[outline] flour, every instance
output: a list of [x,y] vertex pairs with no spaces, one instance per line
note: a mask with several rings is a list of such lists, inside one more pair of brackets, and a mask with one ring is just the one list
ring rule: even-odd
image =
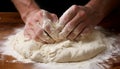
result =
[[[111,63],[109,59],[111,58],[113,60],[111,61],[118,62],[117,58],[116,57],[116,56],[120,56],[120,40],[119,42],[120,37],[112,36],[107,37],[105,36],[104,40],[106,44],[107,48],[97,55],[92,58],[88,60],[79,62],[65,63],[36,63],[35,61],[34,66],[34,68],[32,69],[37,69],[41,68],[46,69],[105,69],[110,67],[109,64],[106,64],[109,63]],[[5,46],[0,47],[0,51],[4,53],[1,54],[5,54],[10,55],[16,58],[17,60],[15,61],[22,61],[24,63],[32,62],[29,60],[24,60],[26,59],[22,56],[11,47],[10,46],[9,42],[8,41],[4,43]],[[13,36],[12,34],[9,38],[13,37]],[[108,63],[103,63],[105,62],[103,61],[107,62]],[[19,30],[19,31],[20,32],[22,29]],[[117,44],[116,42],[117,40]],[[17,31],[18,33],[18,30]],[[116,55],[113,55],[114,54]],[[100,63],[102,64],[99,64]]]
[[90,37],[89,38],[87,37],[77,42],[73,41],[67,40],[53,44],[44,44],[40,42],[37,42],[33,40],[30,40],[25,37],[24,36],[23,31],[20,32],[15,35],[10,37],[8,41],[9,41],[8,44],[11,45],[14,50],[15,50],[25,58],[28,59],[35,60],[33,61],[46,62],[44,63],[49,62],[77,62],[89,59],[96,56],[96,55],[100,53],[106,49],[106,44],[104,40],[104,38],[105,38],[103,34],[98,31],[94,31],[93,33],[89,34]]
[[[47,14],[47,12],[43,10],[42,9],[43,14],[42,14],[43,16],[42,23],[38,23],[38,26],[46,31],[43,35],[46,36],[47,36],[48,29],[47,31],[48,27],[50,27],[50,29],[49,30],[52,32],[48,34],[55,40],[55,43],[53,44],[47,44],[41,43],[39,40],[38,42],[34,40],[28,38],[24,36],[24,30],[23,30],[15,35],[11,36],[8,40],[8,44],[21,55],[26,59],[30,59],[34,61],[47,63],[50,62],[78,62],[82,61],[87,60],[96,56],[100,53],[104,51],[106,48],[107,47],[105,41],[104,42],[105,37],[104,34],[99,31],[95,30],[94,29],[92,33],[89,33],[83,37],[79,38],[81,40],[77,41],[73,41],[66,39],[59,38],[63,36],[62,35],[60,36],[59,34],[60,30],[57,30],[62,26],[60,25],[59,25],[58,21],[54,22],[53,22],[48,18],[46,14]],[[45,39],[49,40],[49,38],[44,38],[43,36],[43,40]]]
[[[59,42],[59,39],[57,38],[58,34],[59,33],[53,32],[49,34],[55,34],[51,37],[56,40],[56,43],[52,44],[44,44],[40,42],[37,42],[33,40],[31,40],[25,37],[23,33],[23,30],[22,30],[16,34],[9,37],[7,42],[5,44],[6,46],[0,48],[3,53],[1,54],[8,54],[14,56],[17,60],[25,62],[34,61],[35,61],[34,68],[34,69],[38,69],[42,67],[44,69],[80,69],[103,69],[111,67],[107,64],[105,64],[103,65],[98,63],[103,63],[111,58],[115,58],[112,60],[116,61],[116,59],[113,55],[114,53],[118,56],[120,52],[120,48],[119,45],[114,45],[114,44],[117,39],[112,37],[106,37],[105,34],[98,30],[94,30],[93,32],[88,34],[89,35],[84,36],[84,38],[80,38],[80,41],[76,41],[64,40]],[[54,25],[55,24],[49,26],[53,26],[50,30],[55,31],[57,30],[57,26],[60,26],[56,24]],[[52,22],[48,20],[49,21],[43,23],[42,28],[45,29],[47,25],[49,25],[49,22]],[[39,62],[43,62],[41,63],[36,63],[36,61]],[[12,47],[7,47],[10,46]],[[24,60],[27,59],[29,60]],[[15,62],[14,60],[13,63]]]

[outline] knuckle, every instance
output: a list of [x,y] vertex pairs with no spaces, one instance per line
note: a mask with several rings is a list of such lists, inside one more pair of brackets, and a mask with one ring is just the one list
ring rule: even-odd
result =
[[68,28],[71,28],[72,29],[76,27],[78,23],[77,20],[73,20],[75,21],[70,21],[68,24]]
[[77,35],[82,31],[80,29],[76,29],[76,31],[75,29],[73,33],[76,35]]
[[36,40],[38,40],[38,36],[35,34],[32,38]]
[[85,10],[79,10],[81,11],[77,14],[80,16],[86,16],[86,14],[87,14]]
[[39,37],[35,35],[33,38],[35,40],[39,42],[45,43],[39,38]]
[[51,13],[51,16],[55,17],[57,16],[53,13]]
[[76,5],[72,5],[72,8],[75,12],[78,8],[78,6]]
[[38,33],[37,31],[38,35],[43,35],[43,31],[44,33],[43,29],[38,29]]
[[27,31],[24,31],[24,34],[25,36],[29,34]]
[[71,22],[67,25],[67,29],[68,28],[72,29],[74,27],[74,23],[72,22]]
[[36,36],[40,36],[43,35],[43,31],[41,29],[37,29],[36,32]]
[[77,8],[77,5],[72,5],[72,8]]
[[45,11],[42,9],[36,13],[41,14]]
[[70,40],[74,40],[74,39],[76,35],[73,33],[71,33],[67,38]]

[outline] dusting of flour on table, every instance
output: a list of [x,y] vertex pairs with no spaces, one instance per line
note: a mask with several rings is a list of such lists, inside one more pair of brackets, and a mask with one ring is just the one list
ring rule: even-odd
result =
[[[111,36],[107,37],[102,34],[103,35],[101,36],[105,38],[101,38],[104,42],[105,44],[105,48],[101,51],[102,52],[97,54],[99,55],[97,55],[92,58],[88,60],[78,62],[74,62],[70,63],[71,62],[61,63],[57,63],[51,62],[53,63],[49,62],[51,63],[36,63],[35,61],[34,65],[34,68],[32,69],[38,69],[42,67],[44,69],[105,69],[110,67],[109,64],[105,63],[104,62],[104,61],[109,63],[109,59],[112,58],[112,62],[114,60],[115,62],[119,61],[116,59],[116,56],[120,56],[120,37],[115,36]],[[6,37],[10,39],[8,40],[4,43],[5,46],[0,47],[0,52],[1,50],[3,55],[4,54],[10,55],[16,58],[17,60],[14,61],[22,61],[24,63],[28,63],[32,61],[28,60],[25,60],[25,57],[21,56],[23,54],[19,55],[18,53],[20,53],[14,49],[14,46],[10,47],[11,45],[10,43],[14,44],[13,43],[15,42],[11,42],[14,40],[9,40],[13,38],[13,37],[16,38],[14,37],[18,35],[12,35],[8,37]],[[23,30],[24,29],[19,28],[21,29],[17,29],[14,31],[21,33],[23,32],[19,32]],[[35,48],[31,50],[34,52],[34,50],[36,50]],[[25,54],[27,54],[31,53],[29,52],[27,53]],[[29,44],[32,45],[32,44],[33,43]],[[25,50],[24,47],[23,50]],[[27,49],[30,50],[30,49],[31,48]],[[39,49],[41,48],[40,46]],[[103,64],[98,64],[101,63]],[[117,44],[116,42],[117,40]],[[34,41],[33,42],[34,44]],[[114,54],[116,55],[113,55]]]
[[[99,30],[95,30],[91,33],[88,34],[83,37],[78,41],[62,40],[58,38],[59,36],[58,32],[60,31],[62,25],[59,25],[59,23],[55,23],[52,25],[51,21],[47,18],[45,14],[47,12],[43,11],[44,15],[43,20],[43,25],[39,26],[46,30],[46,28],[49,24],[51,27],[50,31],[51,30],[52,32],[50,33],[54,35],[50,36],[57,42],[53,44],[44,44],[40,42],[37,42],[33,40],[31,40],[25,37],[23,33],[24,30],[23,29],[15,35],[13,35],[9,37],[7,42],[5,42],[5,44],[4,48],[1,48],[0,46],[0,50],[4,51],[3,54],[7,54],[12,55],[18,59],[24,62],[28,62],[31,60],[36,62],[43,62],[41,63],[35,63],[34,66],[35,66],[34,69],[38,69],[42,67],[44,69],[102,69],[109,68],[109,65],[105,64],[103,65],[98,63],[108,62],[106,61],[110,59],[108,58],[113,58],[115,59],[112,60],[116,60],[114,57],[115,55],[113,56],[111,56],[115,53],[117,55],[120,55],[120,47],[116,44],[114,44],[117,39],[113,37],[106,37],[106,35],[100,31]],[[11,46],[11,48],[9,47],[7,46]],[[27,59],[29,60],[24,60]],[[63,37],[62,35],[61,37]],[[13,62],[15,62],[14,60]]]

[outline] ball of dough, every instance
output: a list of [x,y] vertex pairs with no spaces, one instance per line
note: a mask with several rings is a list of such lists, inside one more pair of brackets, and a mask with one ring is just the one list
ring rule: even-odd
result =
[[14,50],[15,50],[25,58],[40,62],[46,62],[44,63],[49,62],[76,62],[86,60],[96,56],[96,55],[100,53],[106,49],[106,45],[104,41],[105,35],[98,31],[95,31],[92,33],[88,35],[84,39],[80,39],[82,40],[76,42],[76,41],[65,40],[63,41],[52,44],[44,44],[40,42],[37,42],[33,40],[29,40],[28,38],[24,37],[23,31],[22,31],[18,33],[17,34],[10,37],[9,39],[9,43]]

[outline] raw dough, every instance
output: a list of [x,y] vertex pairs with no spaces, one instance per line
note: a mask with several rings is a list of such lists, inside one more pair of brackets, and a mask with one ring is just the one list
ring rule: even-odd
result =
[[24,37],[23,32],[22,30],[21,32],[20,32],[15,35],[10,37],[8,42],[12,47],[15,50],[25,58],[27,59],[27,58],[35,61],[42,62],[76,62],[86,60],[96,56],[96,55],[100,53],[106,49],[106,45],[104,41],[105,36],[104,35],[104,34],[98,31],[95,31],[92,33],[83,38],[79,41],[78,42],[67,40],[57,43],[53,44],[43,44],[39,42],[37,42],[33,40],[29,40],[28,38]]

